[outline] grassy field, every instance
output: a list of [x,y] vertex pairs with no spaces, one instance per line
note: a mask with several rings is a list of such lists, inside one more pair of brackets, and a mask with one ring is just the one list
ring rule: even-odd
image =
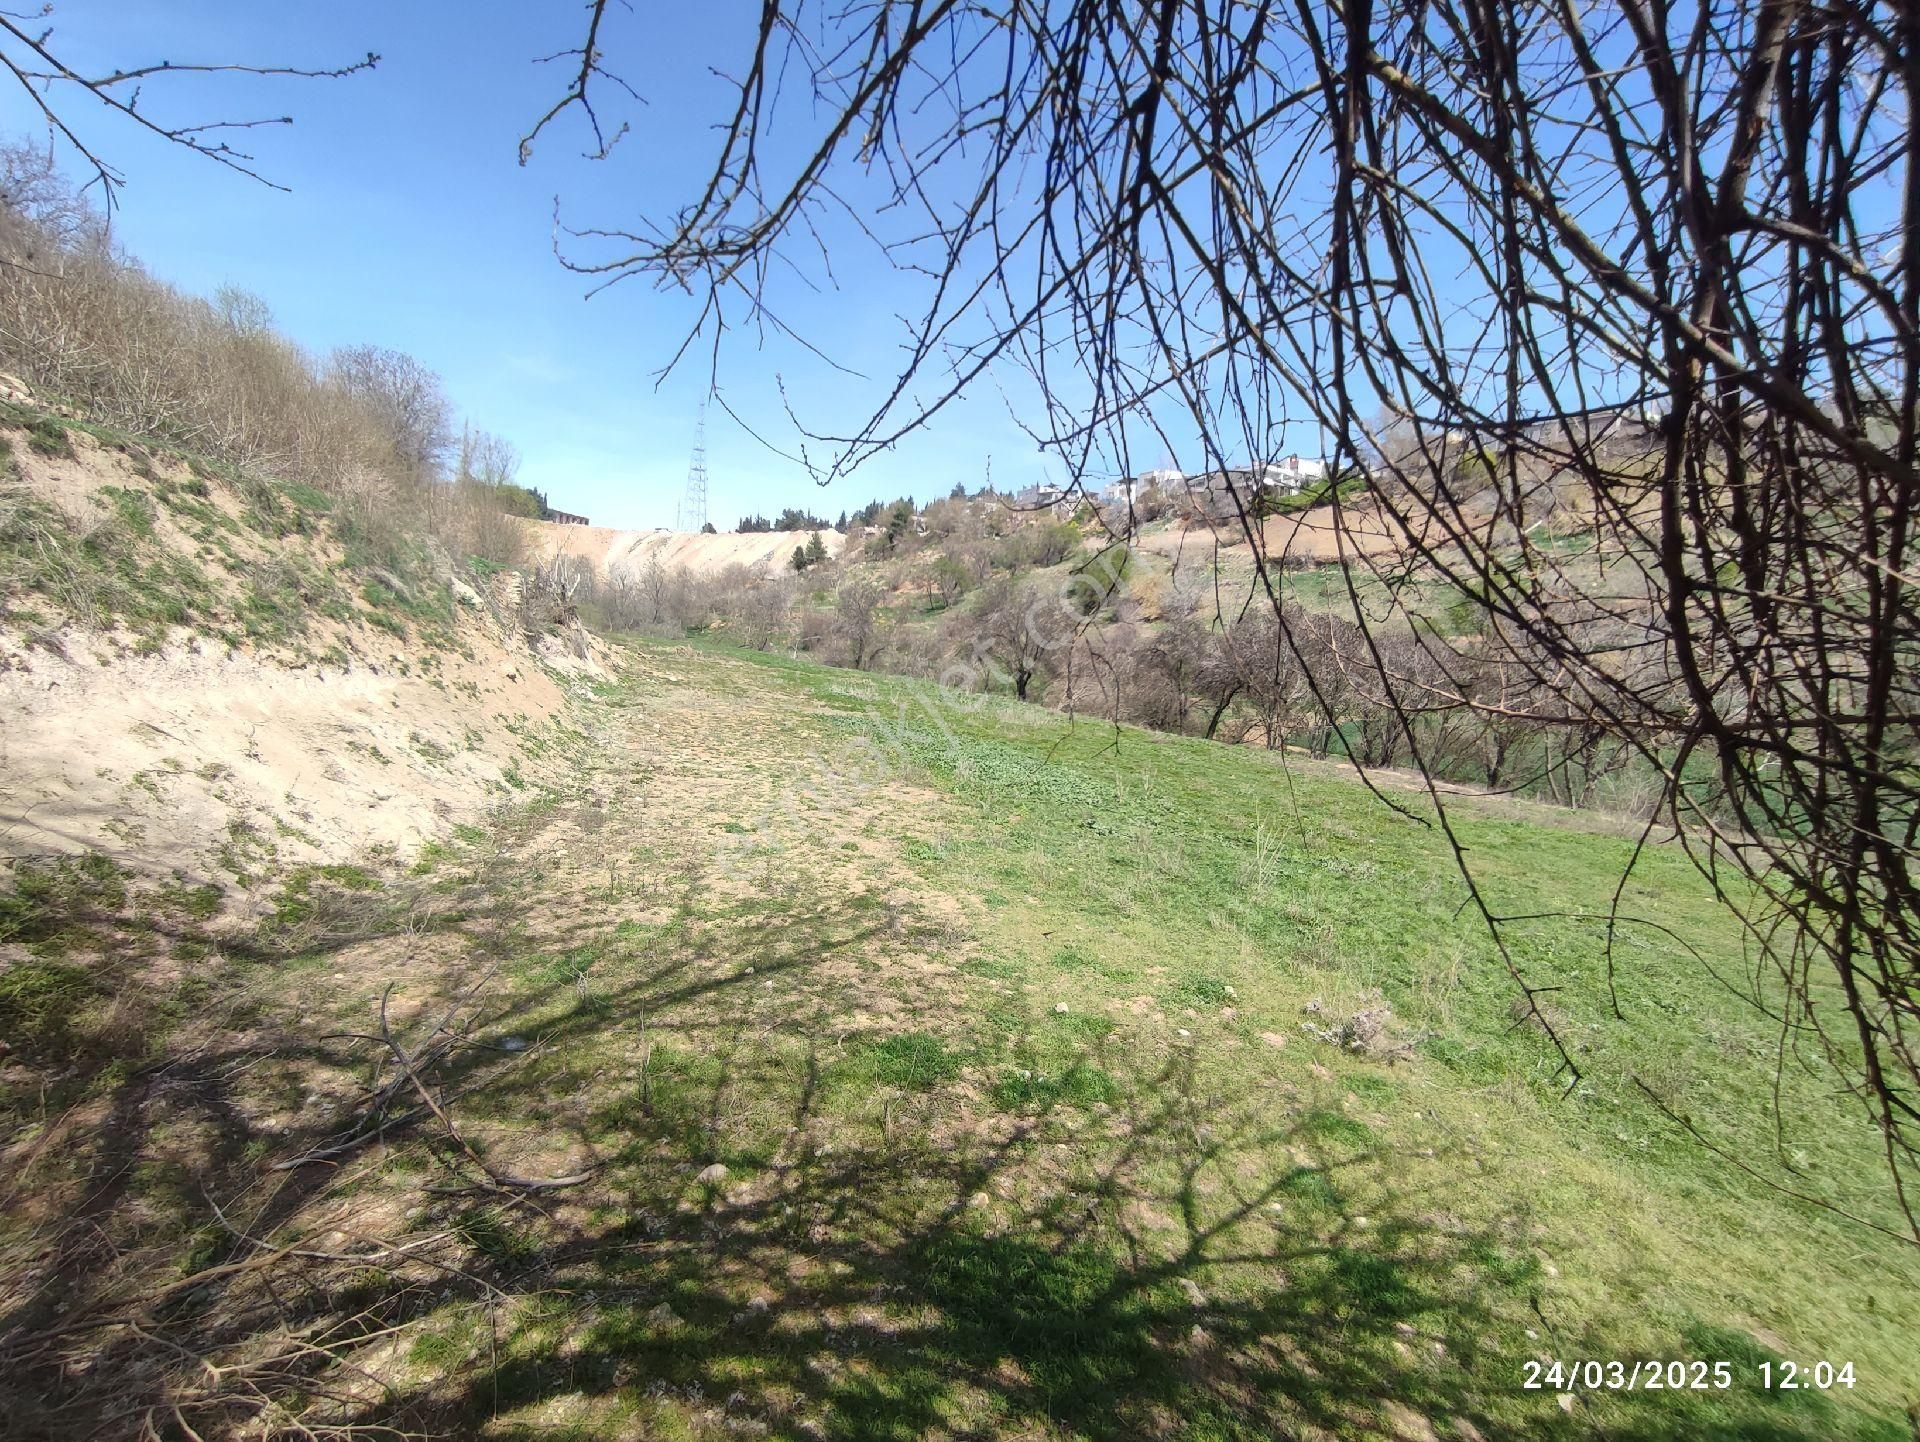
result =
[[[528,798],[414,864],[294,878],[248,943],[202,939],[192,918],[131,886],[70,926],[15,905],[48,977],[109,951],[188,967],[198,1002],[111,1063],[104,998],[43,1024],[9,993],[9,1024],[73,1068],[51,1106],[14,1087],[6,1100],[37,1170],[0,1236],[12,1299],[2,1323],[72,1340],[12,1354],[4,1400],[34,1435],[82,1435],[168,1395],[204,1437],[260,1417],[498,1437],[1163,1438],[1907,1438],[1920,1384],[1920,1260],[1911,1248],[1766,1187],[1678,1132],[1638,1085],[1756,1168],[1884,1221],[1874,1138],[1817,1073],[1787,1068],[1775,1146],[1775,1029],[1712,977],[1744,974],[1738,935],[1682,860],[1654,849],[1635,870],[1617,951],[1613,1015],[1597,924],[1572,917],[1514,925],[1509,941],[1583,1070],[1570,1090],[1549,1041],[1514,1015],[1515,992],[1433,826],[1394,812],[1338,770],[758,655],[636,642],[626,675],[554,734],[526,737]],[[1631,839],[1518,804],[1463,803],[1462,839],[1497,911],[1580,914],[1605,906]],[[1726,1390],[1525,1387],[1531,1359],[1727,1362]],[[381,1015],[446,1112],[399,1108],[376,1137],[358,1119],[395,1070],[376,1027]],[[1762,1367],[1851,1362],[1851,1389],[1764,1391]],[[93,1107],[129,1135],[60,1148],[55,1117]],[[76,1214],[116,1247],[106,1266],[63,1230]],[[349,1151],[275,1172],[345,1135]],[[539,1190],[487,1183],[505,1175],[568,1182]],[[267,1367],[293,1336],[314,1355]]]

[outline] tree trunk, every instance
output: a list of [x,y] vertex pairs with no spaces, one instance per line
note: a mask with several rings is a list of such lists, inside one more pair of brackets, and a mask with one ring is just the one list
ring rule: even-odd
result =
[[1223,717],[1225,712],[1240,693],[1241,687],[1237,684],[1220,702],[1212,712],[1204,732],[1204,739],[1212,740]]

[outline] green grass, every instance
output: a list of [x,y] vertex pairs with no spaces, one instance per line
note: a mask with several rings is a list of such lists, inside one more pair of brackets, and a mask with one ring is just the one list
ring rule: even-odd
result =
[[29,446],[37,453],[48,458],[71,459],[74,454],[67,432],[68,427],[52,416],[41,416],[34,420],[28,433]]
[[[1462,1438],[1905,1442],[1920,1272],[1912,1251],[1771,1191],[1672,1132],[1637,1089],[1644,1080],[1757,1166],[1769,1165],[1770,1031],[1660,931],[1628,932],[1615,960],[1624,1021],[1613,1018],[1596,929],[1569,919],[1514,928],[1513,958],[1541,985],[1583,1071],[1571,1091],[1539,1031],[1513,1023],[1511,980],[1469,916],[1443,840],[1339,775],[1254,753],[1107,727],[703,644],[644,644],[645,680],[602,687],[576,730],[555,731],[538,801],[515,797],[423,855],[424,868],[314,868],[285,877],[250,962],[221,972],[259,1011],[242,1067],[215,1072],[232,1117],[270,1120],[225,1144],[248,1166],[335,1134],[340,1119],[305,1096],[358,1097],[392,1073],[365,1034],[389,994],[396,1031],[415,1043],[473,987],[472,1044],[433,1064],[433,1082],[475,1150],[534,1175],[590,1166],[590,1181],[509,1203],[471,1190],[471,1159],[433,1125],[398,1123],[336,1173],[350,1189],[293,1215],[278,1238],[367,1194],[393,1233],[450,1237],[428,1282],[343,1274],[337,1294],[400,1328],[367,1362],[385,1389],[364,1420],[452,1436],[1085,1439]],[[1458,818],[1489,897],[1507,911],[1582,910],[1610,892],[1631,843],[1554,817],[1491,809]],[[1782,1089],[1800,1183],[1884,1219],[1872,1138],[1811,1074]],[[1738,1375],[1729,1392],[1580,1396],[1571,1408],[1520,1383],[1534,1357],[1726,1360]],[[1630,906],[1737,975],[1739,938],[1682,860],[1657,850],[1629,883]],[[136,1175],[143,1207],[179,1214],[179,1250],[207,1247],[202,1196],[237,1196],[257,1174],[198,1176],[184,1142]],[[1852,1361],[1853,1391],[1770,1397],[1756,1386],[1763,1362]],[[1384,1005],[1400,1057],[1353,1054],[1316,1034]],[[94,1006],[70,970],[18,981],[19,1016]],[[668,754],[658,723],[695,717],[724,743]],[[57,907],[26,912],[46,948],[66,945]],[[766,817],[755,785],[814,804]],[[447,896],[460,905],[420,933],[421,901]],[[722,822],[753,816],[754,848]]]
[[1032,1108],[1047,1109],[1062,1105],[1086,1108],[1098,1104],[1110,1104],[1121,1100],[1120,1087],[1105,1070],[1082,1061],[1072,1061],[1054,1075],[1031,1068],[1011,1068],[995,1082],[991,1094],[995,1104],[1009,1110]]
[[31,1056],[64,1055],[70,1050],[83,1009],[96,997],[93,982],[85,969],[67,962],[29,959],[0,972],[0,1033]]
[[[940,725],[925,722],[927,693],[914,683],[741,654],[816,724],[862,736],[914,780],[944,792],[967,819],[934,846],[908,838],[902,849],[913,870],[956,897],[997,897],[975,923],[987,960],[969,967],[1027,999],[963,1024],[961,1040],[993,1059],[987,1100],[1017,1113],[1113,1106],[1174,1081],[1228,1116],[1263,1113],[1315,1148],[1358,1158],[1390,1177],[1369,1207],[1422,1197],[1462,1227],[1517,1227],[1479,1283],[1504,1294],[1486,1318],[1449,1314],[1468,1293],[1442,1290],[1427,1303],[1459,1358],[1470,1333],[1499,1340],[1470,1377],[1492,1418],[1526,1413],[1506,1369],[1528,1348],[1534,1292],[1558,1329],[1607,1355],[1696,1356],[1704,1318],[1753,1351],[1765,1335],[1792,1355],[1865,1358],[1877,1381],[1825,1400],[1671,1398],[1666,1406],[1607,1397],[1591,1405],[1646,1435],[1769,1435],[1898,1436],[1895,1406],[1920,1393],[1920,1369],[1903,1339],[1920,1270],[1910,1250],[1785,1196],[1717,1160],[1646,1104],[1642,1084],[1758,1170],[1894,1226],[1871,1129],[1833,1099],[1833,1076],[1795,1068],[1780,1080],[1790,1174],[1772,1163],[1773,1026],[1709,974],[1742,975],[1739,934],[1684,859],[1656,847],[1627,883],[1627,910],[1665,928],[1625,927],[1615,942],[1615,985],[1625,1020],[1612,1016],[1600,926],[1569,915],[1508,928],[1515,962],[1540,986],[1582,1072],[1573,1085],[1538,1029],[1514,1025],[1512,985],[1485,931],[1463,914],[1464,888],[1435,830],[1392,812],[1347,778],[1193,740],[1085,725],[1014,704],[935,696]],[[1492,809],[1459,817],[1478,879],[1497,911],[1602,911],[1632,843],[1544,811],[1535,819]],[[1343,1021],[1379,997],[1413,1057],[1393,1067],[1318,1041],[1302,1025]],[[1361,1260],[1327,1263],[1388,1313],[1402,1294]],[[1289,1184],[1311,1212],[1356,1208],[1311,1170]],[[1060,1037],[1058,1023],[1114,1017],[1126,1023],[1121,1041]],[[1257,1168],[1264,1147],[1224,1146],[1219,1163]],[[1165,1020],[1140,1023],[1120,1006],[1143,994]]]
[[294,933],[338,915],[342,910],[369,911],[369,906],[354,906],[346,900],[353,894],[378,892],[383,884],[379,877],[364,867],[348,863],[296,867],[284,876],[263,928],[269,935]]
[[218,885],[210,883],[193,884],[177,876],[174,881],[157,888],[154,900],[165,910],[177,913],[192,921],[206,921],[219,913],[222,905],[223,891]]
[[125,876],[111,859],[96,852],[52,861],[26,861],[15,866],[10,889],[0,890],[0,941],[27,944],[54,942],[89,919],[118,910],[126,900]]
[[868,1048],[868,1063],[875,1078],[886,1085],[916,1090],[929,1090],[957,1076],[962,1066],[962,1058],[949,1049],[938,1037],[915,1033],[908,1033],[886,1038]]
[[149,649],[163,639],[168,629],[207,614],[207,600],[215,591],[205,571],[188,556],[153,545],[153,513],[145,495],[108,488],[109,514],[76,538],[71,524],[44,501],[19,499],[0,528],[0,560],[7,561],[15,584],[58,605],[65,612],[95,626],[123,623],[136,633],[138,645]]

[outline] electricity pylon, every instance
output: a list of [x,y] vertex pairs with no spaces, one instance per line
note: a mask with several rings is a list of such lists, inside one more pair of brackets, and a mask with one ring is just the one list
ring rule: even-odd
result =
[[676,530],[700,532],[708,522],[708,473],[704,437],[706,405],[703,400],[699,415],[690,466],[684,495],[679,508]]

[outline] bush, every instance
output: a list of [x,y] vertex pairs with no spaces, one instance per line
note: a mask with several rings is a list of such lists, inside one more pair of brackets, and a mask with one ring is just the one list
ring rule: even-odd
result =
[[1271,502],[1263,499],[1262,510],[1271,514],[1291,514],[1306,511],[1337,499],[1344,501],[1353,497],[1365,489],[1366,483],[1364,476],[1352,475],[1341,477],[1330,476],[1290,494],[1267,492],[1263,495],[1272,497]]
[[993,553],[993,564],[998,569],[1013,571],[1056,566],[1074,557],[1081,545],[1081,534],[1077,527],[1067,521],[1046,521],[1022,526],[1003,539]]
[[[478,555],[507,564],[519,559],[520,527],[503,510],[537,517],[545,507],[539,495],[490,472],[481,488],[440,479],[449,450],[448,404],[438,377],[407,355],[374,347],[353,347],[321,363],[273,329],[270,311],[257,298],[226,288],[209,301],[171,288],[112,251],[98,216],[56,178],[33,189],[31,215],[0,202],[0,367],[22,378],[38,393],[60,397],[93,421],[206,458],[200,480],[217,471],[238,487],[248,487],[252,516],[271,522],[270,534],[313,533],[320,511],[361,529],[434,534],[452,556]],[[24,417],[30,447],[47,457],[72,455],[67,423],[53,416]],[[281,498],[302,493],[326,503],[281,505]],[[17,155],[0,147],[0,169],[19,164]],[[509,458],[511,447],[484,437]]]

